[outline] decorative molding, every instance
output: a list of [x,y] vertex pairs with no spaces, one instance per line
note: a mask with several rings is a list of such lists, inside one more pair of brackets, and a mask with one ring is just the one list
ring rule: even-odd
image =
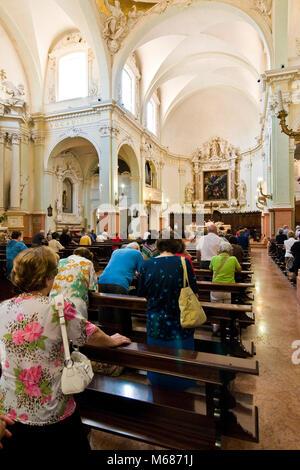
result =
[[237,158],[240,158],[240,149],[232,145],[227,141],[219,137],[214,137],[210,139],[210,140],[203,144],[194,152],[192,161],[195,167],[199,162],[222,162],[225,160],[229,160]]
[[73,138],[81,136],[84,133],[82,129],[81,128],[73,127],[72,128],[65,131],[63,135],[60,137],[67,138]]
[[264,19],[271,20],[272,14],[272,6],[273,1],[271,0],[254,0],[255,5],[254,8],[256,10],[266,18]]
[[117,137],[120,132],[120,131],[119,127],[115,126],[112,126],[108,124],[104,125],[99,128],[99,132],[102,137],[110,136],[115,137]]
[[79,50],[88,49],[88,45],[86,41],[82,36],[81,32],[72,32],[65,35],[62,39],[58,41],[49,54],[49,58],[56,58],[58,54],[63,55],[67,53],[71,50]]

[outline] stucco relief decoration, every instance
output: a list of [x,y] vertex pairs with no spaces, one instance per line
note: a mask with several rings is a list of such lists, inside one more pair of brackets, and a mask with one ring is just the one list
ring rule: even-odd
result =
[[159,154],[157,149],[155,145],[146,138],[144,136],[142,139],[141,149],[142,155],[146,160],[153,162],[156,165],[160,164],[159,163]]
[[161,14],[169,7],[183,7],[188,6],[195,0],[160,0],[156,1],[144,0],[142,2],[137,0],[124,0],[121,2],[117,0],[97,0],[98,7],[104,27],[103,31],[103,35],[110,53],[112,55],[116,54],[119,50],[124,39],[134,27],[140,18],[141,18],[148,14]]
[[273,0],[256,0],[254,1],[255,5],[255,9],[257,10],[263,15],[268,18],[271,18],[272,12],[272,4]]
[[106,125],[104,125],[99,128],[100,135],[103,137],[109,136],[118,137],[120,130],[117,126],[112,126],[108,124]]
[[20,84],[16,86],[10,81],[7,80],[7,76],[5,71],[2,68],[0,71],[0,115],[4,115],[5,113],[18,114],[22,115],[26,114],[25,91],[24,85]]
[[71,138],[80,137],[83,133],[82,129],[80,128],[72,127],[74,128],[69,129],[63,134],[59,137],[64,138]]
[[240,180],[240,165],[241,157],[239,148],[235,147],[226,140],[219,137],[214,137],[202,144],[194,153],[192,157],[192,161],[194,177],[194,181],[193,188],[186,186],[185,199],[187,203],[192,201],[196,204],[209,204],[204,190],[205,186],[205,182],[210,174],[213,182],[217,185],[219,179],[226,178],[226,189],[222,193],[226,193],[226,197],[223,195],[218,203],[217,198],[211,197],[214,207],[219,207],[219,209],[237,209],[241,207],[241,203],[240,199],[245,200],[243,183]]

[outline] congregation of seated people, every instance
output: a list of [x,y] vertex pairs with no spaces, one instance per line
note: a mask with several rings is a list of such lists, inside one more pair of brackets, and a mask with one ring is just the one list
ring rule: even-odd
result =
[[292,230],[286,225],[277,230],[275,238],[268,238],[268,249],[269,255],[273,258],[280,268],[288,277],[291,282],[294,283],[298,275],[298,271],[300,267],[300,226],[297,224],[295,231]]
[[[147,299],[147,315],[146,332],[148,345],[175,349],[194,350],[194,328],[182,328],[180,321],[179,297],[183,284],[183,262],[186,267],[189,286],[198,295],[197,281],[192,258],[186,250],[185,242],[171,230],[163,232],[151,231],[145,234],[141,245],[134,241],[114,250],[103,272],[97,277],[93,263],[93,255],[88,247],[100,240],[91,232],[82,231],[75,241],[66,227],[60,236],[57,232],[46,235],[41,230],[32,240],[33,247],[28,249],[22,241],[21,232],[13,232],[6,248],[12,283],[22,292],[17,296],[0,304],[0,342],[4,354],[1,358],[2,374],[0,381],[1,390],[5,392],[5,401],[1,404],[0,427],[0,440],[3,436],[4,449],[25,448],[33,438],[43,447],[43,441],[58,446],[66,435],[65,441],[82,449],[88,449],[88,444],[73,397],[61,395],[60,382],[63,365],[58,317],[54,305],[55,296],[63,293],[65,316],[69,320],[68,335],[75,345],[87,344],[105,347],[112,347],[130,343],[130,339],[122,332],[110,336],[88,321],[88,292],[93,291],[114,294],[136,294]],[[235,273],[241,270],[240,262],[247,237],[243,229],[236,238],[226,232],[219,237],[216,225],[210,224],[205,235],[197,239],[197,258],[200,262],[200,267],[210,269],[213,274],[212,283],[235,284]],[[177,390],[186,390],[197,385],[194,380],[151,372],[147,372],[148,381],[155,386]],[[21,371],[16,380],[24,384],[29,405],[20,405],[13,391],[16,378],[5,367],[6,362]],[[30,342],[33,334],[35,341],[43,337],[43,347],[31,349],[29,356],[20,360],[20,353]],[[231,303],[231,294],[227,292],[211,291],[211,302]],[[58,252],[77,243],[79,238],[79,245],[69,257],[59,260]],[[99,310],[99,321],[108,316],[118,318],[118,309]],[[30,369],[36,380],[30,387],[24,376]],[[219,324],[212,324],[213,335],[219,332]],[[45,377],[49,380],[46,394],[40,384],[45,384]],[[18,328],[21,321],[25,324],[24,335]],[[122,242],[116,233],[111,242]],[[26,335],[33,324],[35,329],[31,336]],[[108,241],[108,235],[105,231],[100,236]],[[224,235],[230,235],[229,242]],[[38,359],[40,366],[35,367]],[[7,311],[8,315],[1,315]]]

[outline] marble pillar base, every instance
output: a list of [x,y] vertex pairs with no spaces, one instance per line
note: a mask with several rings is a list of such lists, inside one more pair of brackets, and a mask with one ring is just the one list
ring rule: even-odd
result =
[[274,213],[274,233],[271,234],[273,235],[277,234],[278,228],[282,228],[286,224],[289,228],[293,228],[294,224],[294,210],[291,208],[273,208],[268,210],[270,211],[268,212]]
[[262,236],[266,236],[264,237],[269,238],[271,237],[271,218],[270,213],[263,213],[262,216],[262,223],[261,221],[262,227]]
[[25,213],[19,209],[10,209],[6,212],[7,216],[7,220],[5,221],[5,225],[7,226],[10,233],[13,231],[21,231],[23,235],[24,233],[24,219]]

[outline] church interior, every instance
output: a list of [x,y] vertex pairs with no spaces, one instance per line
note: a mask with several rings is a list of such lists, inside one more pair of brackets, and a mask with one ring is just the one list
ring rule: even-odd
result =
[[[179,408],[180,396],[151,391],[151,404],[145,372],[135,373],[155,369],[158,358],[147,350],[136,351],[136,362],[119,352],[119,364],[125,365],[127,372],[116,379],[116,389],[103,397],[103,408],[95,411],[88,404],[84,423],[90,426],[90,445],[95,450],[145,450],[174,449],[175,441],[167,437],[181,419],[186,435],[177,449],[221,448],[227,450],[299,450],[300,413],[299,408],[300,380],[300,278],[285,276],[285,255],[274,241],[279,229],[285,226],[294,232],[300,223],[300,31],[300,0],[0,0],[0,234],[21,231],[24,242],[29,245],[37,232],[60,234],[66,226],[74,236],[83,230],[99,234],[106,231],[109,239],[120,235],[123,240],[143,239],[147,232],[170,230],[180,233],[191,243],[186,247],[193,259],[196,255],[196,245],[191,242],[211,222],[233,234],[246,227],[250,235],[249,250],[244,253],[243,276],[233,291],[239,300],[236,304],[217,312],[208,303],[209,279],[197,277],[200,295],[207,315],[224,326],[224,337],[211,339],[209,330],[200,331],[198,339],[198,356],[187,355],[186,377],[196,376],[200,386]],[[143,343],[141,319],[137,316],[131,344]],[[110,242],[101,243],[97,274],[101,272]],[[229,336],[235,347],[212,356]],[[164,366],[169,374],[177,370],[170,357]],[[128,408],[130,416],[121,416],[121,398]],[[5,264],[5,253],[0,245],[0,263]],[[144,417],[134,423],[133,413]],[[151,415],[156,431],[151,432]],[[99,356],[91,351],[93,361]],[[107,352],[107,362],[114,361]]]

